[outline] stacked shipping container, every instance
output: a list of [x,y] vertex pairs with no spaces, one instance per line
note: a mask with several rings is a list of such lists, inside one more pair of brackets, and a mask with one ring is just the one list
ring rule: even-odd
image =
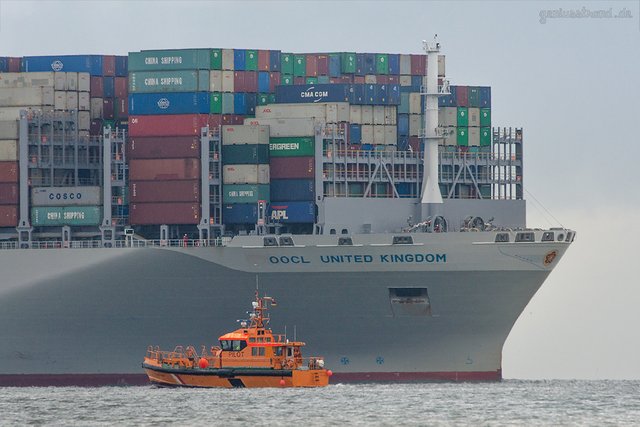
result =
[[491,131],[491,87],[451,86],[451,95],[439,98],[439,125],[447,129],[444,146],[469,147],[469,151],[479,151],[484,149],[478,147],[490,147],[492,138]]

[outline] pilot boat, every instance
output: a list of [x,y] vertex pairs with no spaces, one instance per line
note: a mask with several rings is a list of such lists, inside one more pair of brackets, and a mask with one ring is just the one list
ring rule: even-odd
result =
[[151,383],[164,386],[241,388],[246,387],[320,387],[327,386],[332,372],[324,367],[324,359],[320,357],[303,357],[301,352],[306,343],[298,341],[289,341],[284,334],[274,334],[268,326],[269,318],[267,314],[268,307],[277,305],[274,298],[266,296],[260,297],[257,290],[249,320],[242,320],[240,329],[225,334],[219,337],[220,346],[213,346],[208,350],[204,345],[199,354],[193,346],[178,346],[172,351],[162,351],[157,347],[149,346],[142,365]]

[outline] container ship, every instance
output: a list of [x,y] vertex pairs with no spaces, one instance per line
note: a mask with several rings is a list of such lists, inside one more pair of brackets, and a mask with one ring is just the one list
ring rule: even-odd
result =
[[572,229],[527,229],[523,193],[523,129],[494,126],[491,120],[491,87],[449,84],[439,41],[423,42],[424,54],[354,53],[288,53],[275,50],[227,49],[190,49],[131,52],[128,56],[91,55],[0,58],[0,262],[3,278],[0,287],[0,386],[146,384],[139,361],[148,345],[214,345],[214,331],[227,327],[239,308],[257,289],[281,301],[273,326],[295,340],[298,333],[310,342],[308,352],[323,355],[335,381],[500,381],[502,347],[515,321],[576,237]]

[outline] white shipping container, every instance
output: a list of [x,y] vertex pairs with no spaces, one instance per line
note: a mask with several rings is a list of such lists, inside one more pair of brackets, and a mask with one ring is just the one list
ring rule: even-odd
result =
[[222,49],[222,69],[225,70],[234,70],[234,53],[233,49]]
[[457,107],[440,107],[439,110],[439,125],[445,127],[457,126]]
[[20,111],[24,110],[29,111],[29,110],[34,111],[42,111],[44,107],[40,106],[25,106],[23,107],[0,107],[0,121],[17,120],[20,118]]
[[66,110],[66,104],[67,100],[66,93],[65,91],[55,91],[54,94],[54,109],[57,110]]
[[232,71],[223,71],[222,74],[222,80],[221,84],[222,92],[234,92],[234,72]]
[[350,118],[350,122],[353,124],[362,124],[362,106],[360,105],[350,105],[350,110],[349,114]]
[[422,122],[422,116],[417,114],[411,114],[409,117],[409,132],[410,136],[419,136],[421,128],[423,127]]
[[72,91],[67,91],[66,94],[66,104],[67,110],[78,110],[78,92]]
[[91,206],[102,205],[102,191],[100,186],[82,186],[80,187],[34,187],[31,191],[31,206]]
[[373,124],[373,106],[369,105],[363,105],[362,108],[362,124]]
[[400,57],[400,70],[399,70],[401,75],[411,75],[411,60],[410,55],[401,54]]
[[269,130],[268,126],[260,125],[226,125],[222,127],[222,141],[223,145],[262,144],[269,144]]
[[222,92],[222,71],[218,70],[212,70],[210,71],[209,82],[209,86],[210,84],[209,91],[212,92]]
[[385,126],[383,125],[374,125],[373,128],[373,143],[377,145],[384,145],[385,141]]
[[449,127],[443,130],[445,134],[444,145],[451,146],[456,146],[457,144],[457,128],[455,127]]
[[314,118],[324,122],[330,123],[349,122],[349,103],[316,103],[314,104],[270,104],[256,107],[256,118]]
[[39,87],[26,87],[24,88],[0,88],[0,107],[21,107],[39,105],[52,105],[54,92],[51,88]]
[[0,140],[0,161],[17,161],[19,153],[18,152],[18,141],[15,139],[9,139],[5,140]]
[[251,118],[249,118],[244,121],[244,125],[264,125],[269,126],[269,132],[271,137],[291,137],[314,136],[316,124],[324,123],[317,120],[305,118],[283,119]]
[[373,106],[373,124],[376,125],[384,125],[385,123],[385,107],[376,105],[377,106]]
[[90,74],[88,73],[84,73],[80,72],[79,74],[78,72],[78,77],[77,90],[81,92],[89,92],[90,90]]
[[445,69],[445,55],[438,55],[438,76],[442,77],[446,76]]
[[471,127],[476,127],[480,126],[480,109],[476,107],[472,107],[468,108],[468,126]]
[[411,76],[412,75],[400,75],[399,80],[400,86],[410,86],[412,85]]
[[387,145],[397,145],[397,126],[393,125],[385,125],[384,128],[384,144]]
[[469,146],[479,146],[480,144],[480,128],[478,127],[469,127],[468,132],[468,140]]
[[57,91],[63,91],[67,90],[67,81],[66,72],[56,72],[54,76],[54,89]]
[[409,113],[412,114],[420,114],[422,113],[421,104],[421,95],[418,93],[410,93],[409,98]]
[[372,125],[362,125],[361,132],[362,136],[361,137],[361,143],[364,144],[373,144],[374,142],[374,126]]
[[395,106],[385,106],[385,125],[396,125],[397,123],[397,107]]
[[37,87],[47,87],[54,88],[54,72],[29,72],[27,73],[0,73],[0,88],[14,88]]
[[0,121],[0,140],[14,140],[19,138],[19,122],[16,120],[9,120],[7,121]]
[[103,112],[103,98],[90,98],[90,117],[93,121],[93,119],[98,119],[102,118]]
[[326,103],[326,123],[333,123],[350,122],[349,112],[350,113],[349,103]]
[[90,111],[79,111],[78,114],[78,130],[83,131],[87,131],[90,129],[91,117]]
[[263,164],[257,165],[225,165],[223,168],[223,184],[269,184],[270,182],[269,165]]
[[73,91],[77,91],[78,89],[78,73],[76,72],[67,72],[66,75],[66,89],[64,90]]
[[81,111],[90,111],[90,94],[87,92],[78,92],[78,110]]
[[365,84],[376,84],[377,82],[377,80],[376,75],[365,75]]

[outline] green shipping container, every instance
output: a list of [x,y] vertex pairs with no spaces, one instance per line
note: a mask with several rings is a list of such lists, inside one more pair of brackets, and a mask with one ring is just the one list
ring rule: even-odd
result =
[[379,74],[388,74],[388,55],[386,54],[376,54],[376,73]]
[[222,68],[222,50],[220,49],[212,49],[211,52],[211,59],[210,68],[213,70],[221,70]]
[[274,93],[270,93],[269,95],[268,93],[268,102],[269,104],[273,104],[276,103],[276,95]]
[[209,70],[178,70],[176,71],[169,71],[133,72],[129,73],[129,93],[148,93],[171,92],[186,92],[209,91]]
[[356,70],[356,54],[351,52],[342,53],[341,62],[341,69],[342,73],[353,74]]
[[210,95],[210,110],[212,114],[222,114],[222,94],[218,92],[212,92]]
[[281,68],[280,72],[284,75],[284,74],[293,75],[293,54],[289,53],[281,53]]
[[480,111],[480,126],[491,126],[491,109],[489,108],[481,108]]
[[304,55],[294,55],[293,74],[294,76],[298,77],[302,77],[306,76],[306,56]]
[[33,207],[31,210],[31,226],[79,226],[100,225],[102,217],[102,207],[96,206],[67,206],[63,207]]
[[183,49],[181,50],[163,50],[153,51],[131,52],[128,56],[128,68],[129,72],[134,71],[173,70],[208,69],[211,67],[211,53],[209,49]]
[[258,105],[267,105],[269,102],[269,94],[258,94],[258,100],[257,98]]
[[269,147],[265,144],[243,144],[239,145],[222,145],[222,162],[224,165],[239,164],[269,164]]
[[281,76],[281,80],[280,84],[283,85],[292,85],[293,83],[293,76],[288,74]]
[[482,127],[480,131],[480,146],[487,147],[491,145],[492,135],[491,128],[489,127]]
[[468,90],[468,99],[469,107],[479,107],[480,105],[480,92],[478,87],[469,87]]
[[457,130],[457,145],[460,146],[468,146],[468,128],[466,127],[458,127]]
[[257,50],[246,50],[245,53],[245,70],[250,71],[257,71],[258,67],[258,54]]
[[315,155],[314,142],[314,137],[280,137],[278,138],[270,138],[269,148],[271,157],[290,157],[313,156]]
[[457,110],[457,126],[464,126],[464,127],[468,126],[468,108],[466,107],[458,107]]
[[318,78],[316,77],[306,77],[306,84],[318,84]]
[[258,203],[259,200],[270,201],[270,184],[230,184],[228,185],[224,185],[223,190],[223,203],[227,204],[246,203]]

